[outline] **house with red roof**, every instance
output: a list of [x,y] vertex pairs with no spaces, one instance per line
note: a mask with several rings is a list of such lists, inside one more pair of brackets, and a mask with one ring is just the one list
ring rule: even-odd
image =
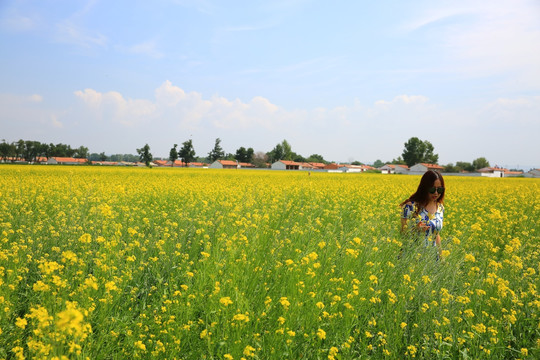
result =
[[87,163],[88,161],[87,159],[68,157],[52,157],[48,159],[46,163],[49,164],[54,164],[73,165],[79,165]]
[[440,172],[444,169],[442,166],[435,164],[423,163],[419,163],[410,167],[409,172],[411,174],[423,174],[429,170],[432,170]]
[[241,168],[255,168],[255,165],[254,165],[250,163],[243,162],[239,162],[240,169]]
[[208,165],[207,163],[199,162],[190,162],[188,165],[188,167],[204,168],[208,167]]
[[326,164],[322,163],[310,162],[309,164],[315,169],[320,170],[320,169],[324,169]]
[[519,176],[523,175],[523,171],[512,171],[505,168],[494,166],[496,167],[487,167],[479,169],[478,172],[482,175],[480,176],[491,177],[506,177]]
[[170,161],[164,160],[153,160],[153,162],[156,166],[161,167],[170,167],[171,165]]
[[276,170],[301,170],[302,168],[302,164],[298,162],[286,160],[278,160],[271,165],[271,169]]
[[409,168],[407,165],[399,164],[387,164],[377,169],[380,170],[382,174],[395,174],[393,173],[402,174],[408,174],[409,172]]
[[210,163],[209,168],[214,169],[236,169],[240,168],[240,166],[238,162],[234,160],[216,160],[211,165]]

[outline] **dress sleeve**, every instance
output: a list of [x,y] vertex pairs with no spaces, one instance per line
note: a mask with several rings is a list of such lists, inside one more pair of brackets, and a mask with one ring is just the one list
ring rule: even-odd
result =
[[402,210],[401,218],[409,219],[411,218],[414,211],[414,208],[413,203],[409,202],[405,204]]

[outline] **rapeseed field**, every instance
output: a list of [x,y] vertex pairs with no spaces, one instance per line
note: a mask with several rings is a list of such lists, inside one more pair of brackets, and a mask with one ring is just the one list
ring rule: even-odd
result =
[[0,359],[120,359],[124,358],[197,359],[484,359],[536,359],[540,357],[540,238],[540,182],[536,179],[446,177],[445,219],[442,237],[442,259],[437,261],[431,248],[425,248],[399,233],[400,203],[416,189],[419,176],[320,173],[166,168],[160,169],[34,166],[0,165]]

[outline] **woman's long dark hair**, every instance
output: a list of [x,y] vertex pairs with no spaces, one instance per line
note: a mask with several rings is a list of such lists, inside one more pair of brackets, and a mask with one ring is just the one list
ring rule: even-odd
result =
[[[429,190],[432,186],[433,187],[436,180],[440,180],[442,188],[444,185],[444,180],[442,176],[439,172],[432,170],[428,170],[422,177],[419,185],[415,193],[414,193],[406,200],[399,205],[404,206],[407,202],[412,201],[419,205],[423,207],[427,206],[430,197]],[[445,191],[440,195],[437,200],[438,203],[443,203],[444,199]]]

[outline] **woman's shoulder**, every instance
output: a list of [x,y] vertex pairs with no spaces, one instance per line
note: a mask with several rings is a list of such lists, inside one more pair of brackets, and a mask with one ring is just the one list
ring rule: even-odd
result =
[[415,202],[411,200],[409,200],[403,203],[404,208],[406,206],[412,207],[410,206],[414,207],[415,206]]

